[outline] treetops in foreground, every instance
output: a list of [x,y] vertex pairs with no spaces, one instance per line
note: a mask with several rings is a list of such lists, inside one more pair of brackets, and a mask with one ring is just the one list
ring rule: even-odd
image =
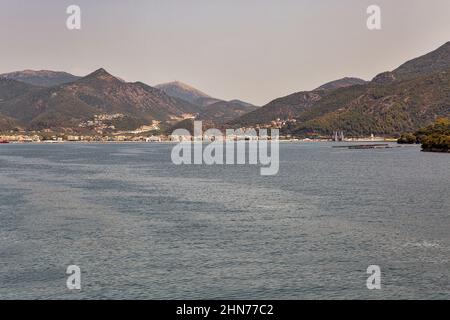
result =
[[414,133],[407,133],[402,135],[398,141],[398,143],[405,144],[421,143],[423,151],[442,152],[450,152],[450,118],[440,118],[434,123],[424,128],[420,129]]

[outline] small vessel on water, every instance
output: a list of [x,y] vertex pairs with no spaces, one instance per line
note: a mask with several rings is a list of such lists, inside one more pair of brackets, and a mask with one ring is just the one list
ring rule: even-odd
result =
[[5,140],[0,140],[0,144],[7,144],[10,142]]

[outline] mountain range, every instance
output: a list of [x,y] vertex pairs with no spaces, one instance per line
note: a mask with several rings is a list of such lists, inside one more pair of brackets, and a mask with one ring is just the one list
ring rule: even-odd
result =
[[[81,123],[91,120],[97,115],[105,115],[116,116],[114,123],[115,127],[130,130],[155,121],[172,124],[187,118],[197,117],[214,122],[222,122],[231,120],[247,112],[253,111],[256,107],[242,103],[227,102],[217,99],[212,103],[205,106],[191,103],[189,97],[183,96],[186,100],[182,99],[175,94],[172,96],[157,88],[149,86],[141,82],[129,83],[115,77],[102,68],[84,77],[71,76],[66,73],[43,71],[31,71],[16,72],[0,76],[0,130],[10,130],[16,127],[29,130],[37,130],[50,129],[57,131],[78,131]],[[187,89],[187,84],[182,86]]]
[[229,101],[216,98],[179,81],[158,85],[153,87],[140,82],[127,82],[112,75],[102,68],[84,77],[79,77],[64,72],[27,70],[0,75],[0,131],[16,129],[35,130],[74,131],[87,130],[81,124],[92,119],[97,115],[109,115],[115,127],[122,129],[133,129],[155,121],[162,122],[166,128],[195,118],[220,127],[240,127],[269,126],[275,120],[282,119],[281,133],[299,136],[327,136],[336,131],[343,131],[348,135],[396,135],[402,132],[414,131],[429,124],[439,117],[450,116],[450,41],[432,52],[404,63],[396,69],[378,74],[370,81],[349,77],[329,82],[311,91],[301,91],[274,100],[261,108],[237,99]]
[[126,83],[108,73],[102,68],[76,81],[49,87],[39,87],[8,79],[0,79],[0,88],[9,88],[13,90],[2,90],[0,109],[1,114],[15,120],[22,127],[35,130],[49,129],[60,130],[65,128],[74,129],[79,127],[80,122],[88,120],[99,114],[122,114],[121,121],[129,123],[131,128],[151,122],[152,120],[167,121],[174,119],[182,119],[184,114],[197,112],[199,107],[191,105],[187,102],[170,97],[163,92],[140,82],[132,83]]
[[282,133],[300,136],[318,136],[329,135],[336,131],[344,131],[347,135],[361,136],[373,134],[384,135],[396,135],[402,132],[414,131],[433,122],[436,118],[450,116],[450,42],[448,42],[432,52],[409,61],[392,71],[384,72],[376,76],[369,82],[353,78],[346,78],[326,84],[312,91],[300,92],[276,99],[257,110],[229,122],[229,126],[255,126],[269,123],[277,119],[290,120],[282,129]]

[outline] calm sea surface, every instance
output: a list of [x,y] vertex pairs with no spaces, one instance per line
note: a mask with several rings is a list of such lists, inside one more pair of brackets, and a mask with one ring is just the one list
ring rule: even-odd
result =
[[[0,299],[75,299],[98,298],[129,299],[332,299],[343,298],[382,299],[389,298],[450,299],[450,154],[422,153],[417,146],[378,150],[333,149],[328,143],[283,143],[280,147],[280,170],[277,176],[261,176],[257,166],[177,166],[172,164],[170,156],[172,144],[34,144],[0,145]],[[73,264],[82,269],[82,290],[74,293],[66,288],[66,267]],[[379,265],[382,273],[382,290],[368,290],[366,286],[368,265]]]

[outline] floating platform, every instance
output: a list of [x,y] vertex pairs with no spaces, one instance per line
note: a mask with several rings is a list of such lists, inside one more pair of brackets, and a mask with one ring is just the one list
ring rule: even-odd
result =
[[338,148],[357,149],[382,149],[393,148],[388,144],[363,144],[359,145],[355,145],[339,146],[333,146],[333,148]]

